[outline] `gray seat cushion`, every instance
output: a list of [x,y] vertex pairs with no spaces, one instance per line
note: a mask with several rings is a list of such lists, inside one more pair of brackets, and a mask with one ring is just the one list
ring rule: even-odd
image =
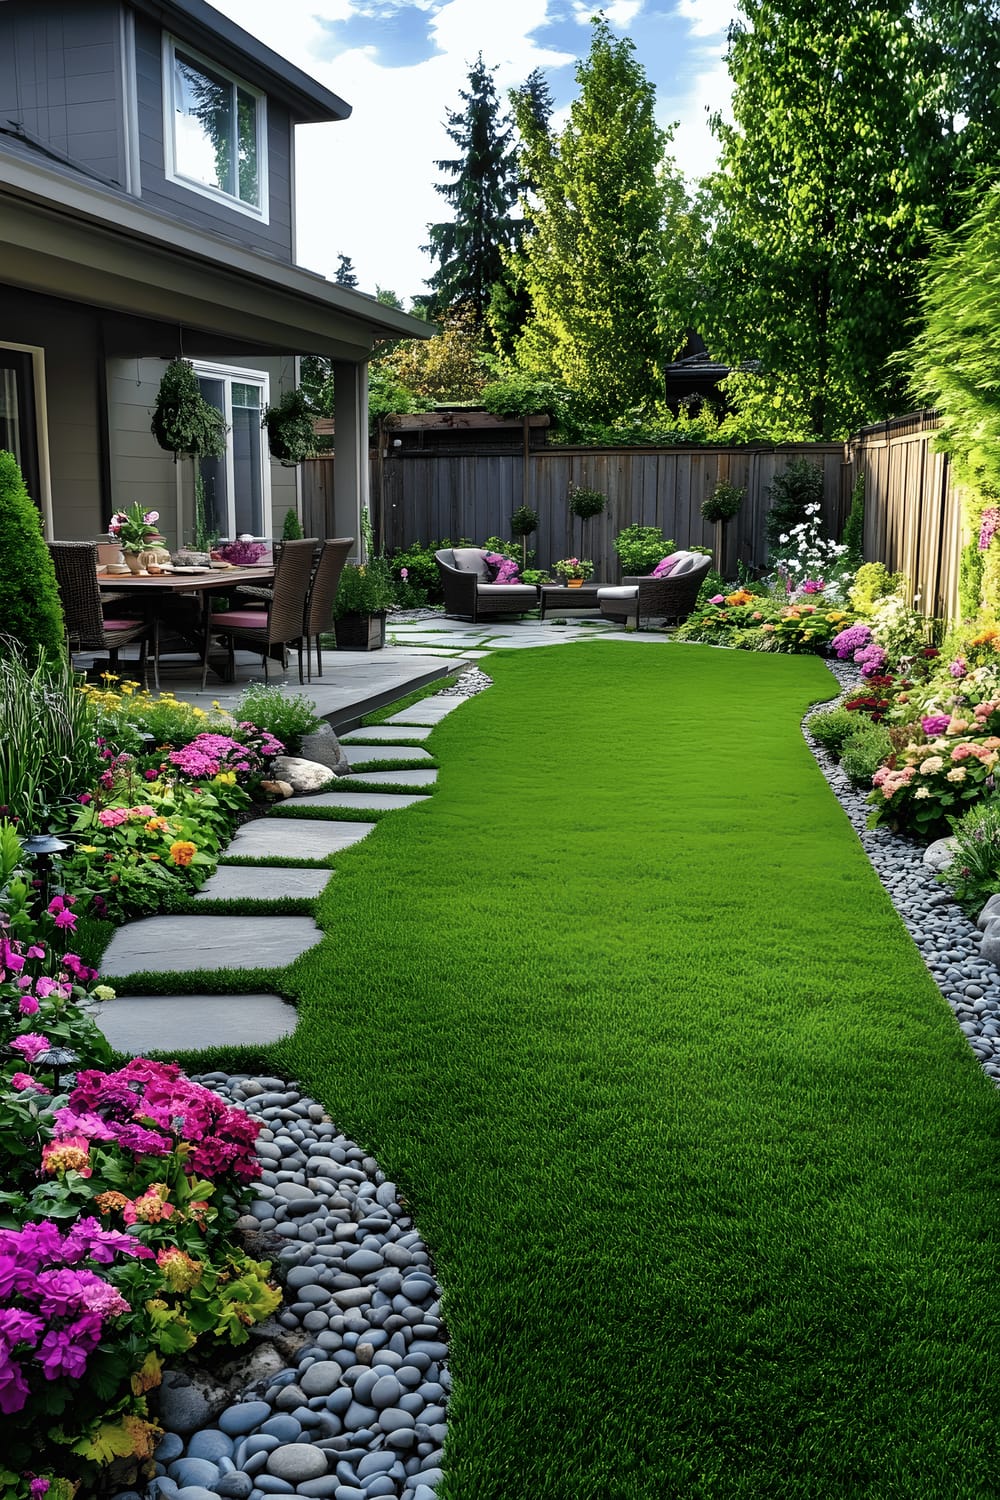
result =
[[532,602],[538,597],[534,586],[521,584],[507,584],[501,585],[480,583],[477,588],[477,593],[484,606],[489,599],[523,599],[526,608],[532,607]]
[[486,561],[486,555],[484,549],[470,548],[456,548],[453,552],[456,567],[461,570],[475,573],[481,582],[489,584],[493,576],[490,568]]
[[612,586],[602,587],[597,590],[597,599],[617,599],[634,600],[638,592],[638,585],[626,586]]

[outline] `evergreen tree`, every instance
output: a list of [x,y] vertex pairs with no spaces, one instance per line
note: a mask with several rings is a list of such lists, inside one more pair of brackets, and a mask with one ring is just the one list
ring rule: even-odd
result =
[[969,5],[944,0],[953,13],[947,31],[930,9],[895,0],[859,9],[853,0],[740,0],[743,17],[731,27],[728,66],[734,82],[733,123],[711,122],[721,144],[720,166],[710,181],[715,222],[702,331],[715,355],[738,367],[727,388],[756,436],[829,439],[900,410],[905,404],[901,373],[887,362],[906,341],[920,267],[935,233],[954,220],[956,193],[997,148],[997,110],[991,102],[992,124],[956,128],[962,107],[984,107],[978,73],[1000,77],[1000,33],[968,20]]
[[359,283],[351,257],[341,253],[338,257],[338,263],[334,278],[335,284],[351,288],[357,288]]
[[9,636],[19,643],[31,662],[39,654],[57,656],[64,646],[64,623],[52,559],[43,537],[40,512],[30,497],[13,453],[0,449],[0,554],[5,560],[0,576],[0,636]]
[[658,394],[658,368],[681,345],[688,324],[690,215],[681,180],[665,151],[671,136],[654,123],[655,91],[636,59],[630,39],[616,39],[603,16],[594,18],[590,55],[576,68],[580,94],[572,104],[568,124],[556,140],[540,123],[535,97],[524,91],[514,99],[516,123],[523,141],[522,175],[533,185],[534,200],[526,206],[527,227],[516,270],[533,311],[516,342],[516,362],[528,373],[556,380],[579,393],[594,419],[609,420]]
[[434,186],[454,210],[454,219],[429,225],[429,243],[422,248],[438,262],[438,269],[427,281],[433,293],[432,313],[436,316],[463,304],[472,308],[478,325],[483,325],[494,284],[506,276],[501,252],[513,245],[516,231],[511,209],[517,197],[518,188],[510,122],[499,115],[499,103],[493,79],[480,54],[468,75],[469,89],[459,91],[465,109],[448,112],[447,133],[461,154],[453,159],[436,161],[437,168],[454,180]]

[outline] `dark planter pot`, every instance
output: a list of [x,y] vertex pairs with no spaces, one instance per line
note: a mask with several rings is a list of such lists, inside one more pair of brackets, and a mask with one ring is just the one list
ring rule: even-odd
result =
[[385,612],[373,614],[348,614],[337,620],[335,626],[336,644],[338,650],[365,651],[381,649],[385,643]]

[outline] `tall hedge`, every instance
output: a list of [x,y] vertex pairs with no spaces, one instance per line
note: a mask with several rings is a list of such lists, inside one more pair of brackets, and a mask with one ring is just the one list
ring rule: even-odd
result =
[[52,560],[44,539],[40,514],[29,495],[17,461],[10,452],[0,450],[0,556],[4,560],[0,572],[0,633],[14,638],[32,655],[39,650],[55,655],[62,649],[65,629]]

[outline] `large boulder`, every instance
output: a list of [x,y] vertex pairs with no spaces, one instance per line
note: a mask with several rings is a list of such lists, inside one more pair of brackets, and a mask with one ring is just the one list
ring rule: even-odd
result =
[[301,757],[279,756],[273,761],[273,772],[276,779],[290,785],[294,795],[307,795],[320,792],[329,786],[334,773],[327,765]]
[[938,871],[944,870],[953,860],[958,847],[957,841],[953,836],[935,840],[926,850],[923,857],[923,863],[932,869]]
[[1000,918],[1000,893],[994,893],[988,899],[981,911],[977,920],[977,925],[982,932],[990,922]]
[[1000,966],[1000,919],[987,922],[981,941],[980,955],[983,961]]
[[330,725],[324,722],[319,728],[303,737],[300,748],[301,757],[324,766],[335,775],[346,775],[350,773],[350,765],[336,735]]

